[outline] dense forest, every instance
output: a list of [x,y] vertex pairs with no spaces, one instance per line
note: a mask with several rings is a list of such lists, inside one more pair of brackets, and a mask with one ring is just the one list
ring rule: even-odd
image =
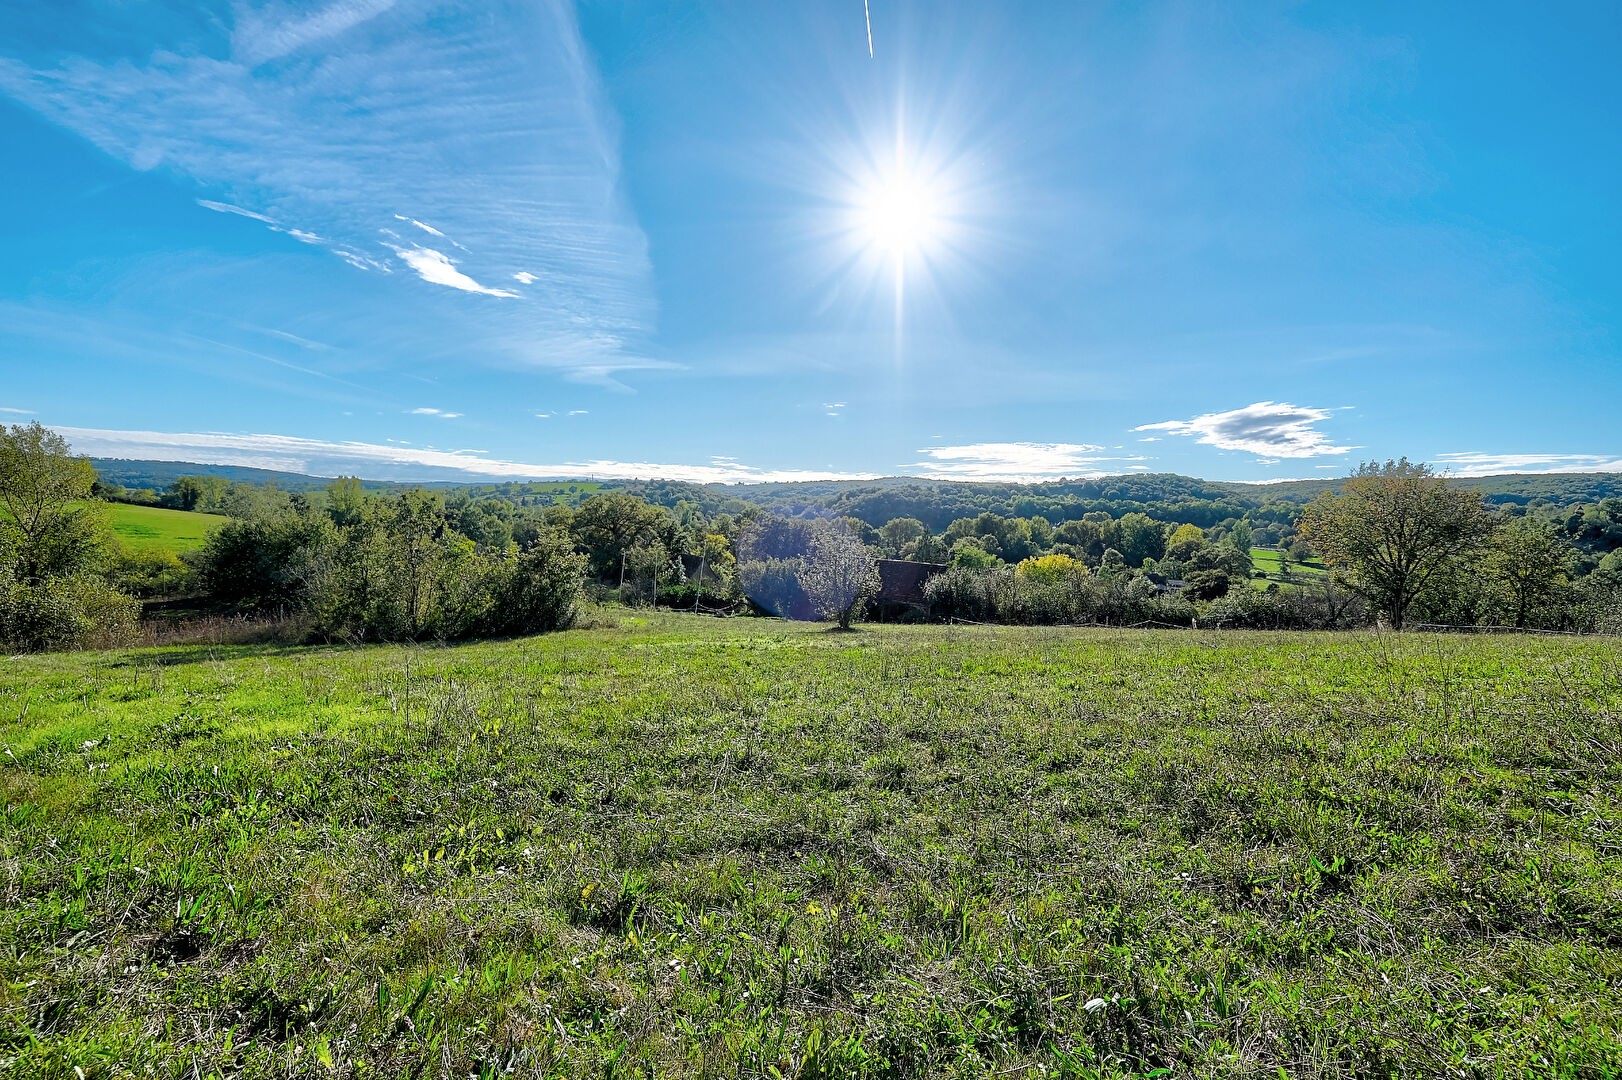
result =
[[[17,650],[123,643],[142,633],[142,616],[229,618],[295,640],[422,640],[525,634],[569,626],[593,603],[660,604],[696,611],[828,617],[844,624],[861,617],[1027,623],[1107,623],[1333,628],[1374,622],[1612,632],[1622,628],[1622,478],[1608,475],[1451,480],[1405,462],[1370,463],[1348,479],[1273,485],[1224,484],[1171,475],[1126,476],[1035,484],[948,483],[915,480],[732,486],[655,482],[535,482],[417,487],[211,469],[205,472],[75,458],[65,441],[35,424],[5,432],[0,463],[0,641]],[[198,551],[124,550],[108,529],[102,508],[111,501],[162,506],[221,518]],[[1389,538],[1370,534],[1385,518],[1428,522],[1412,549],[1391,560]],[[886,562],[924,564],[913,574],[879,573]]]

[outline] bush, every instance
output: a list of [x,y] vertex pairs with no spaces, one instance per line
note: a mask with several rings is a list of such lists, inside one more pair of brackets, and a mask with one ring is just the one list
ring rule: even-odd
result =
[[49,578],[34,584],[19,583],[9,572],[0,579],[0,642],[10,649],[38,651],[78,648],[113,647],[130,643],[137,637],[140,603],[92,576],[82,575]]
[[198,557],[198,582],[212,597],[225,602],[263,608],[300,607],[307,603],[312,586],[339,540],[336,531],[327,518],[290,512],[274,518],[229,521],[210,535]]
[[1348,629],[1367,624],[1369,608],[1361,598],[1326,583],[1310,589],[1261,591],[1249,588],[1235,589],[1206,607],[1200,621],[1235,628],[1264,629]]
[[1012,591],[1012,572],[1006,569],[984,570],[958,564],[928,580],[924,586],[924,594],[931,616],[940,619],[960,619],[983,622],[998,621],[1001,613],[1000,597]]
[[108,574],[109,582],[125,593],[142,598],[168,597],[185,594],[193,585],[193,570],[173,552],[165,550],[123,552]]
[[489,630],[498,634],[531,634],[569,628],[578,618],[582,581],[587,568],[586,556],[573,552],[568,536],[554,531],[543,532],[527,550],[501,567],[497,574],[496,601]]

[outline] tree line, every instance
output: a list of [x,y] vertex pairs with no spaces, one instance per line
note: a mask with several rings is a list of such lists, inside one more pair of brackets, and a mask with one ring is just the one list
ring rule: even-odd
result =
[[[568,627],[591,600],[666,605],[690,610],[823,617],[847,626],[865,616],[1019,623],[1139,622],[1289,628],[1345,628],[1377,620],[1398,628],[1418,622],[1608,632],[1622,630],[1622,499],[1571,507],[1498,505],[1407,460],[1368,464],[1280,522],[1276,513],[1171,522],[1141,511],[1090,510],[1074,518],[976,512],[934,527],[923,516],[895,516],[880,522],[809,506],[792,513],[742,502],[675,498],[667,504],[625,491],[580,490],[577,502],[499,497],[486,490],[373,489],[351,477],[291,494],[263,485],[181,476],[161,498],[228,516],[198,552],[122,553],[107,528],[93,468],[59,437],[36,424],[0,430],[0,643],[25,649],[115,644],[133,636],[141,598],[187,596],[201,609],[277,616],[302,638],[348,641],[451,639],[532,633]],[[880,597],[879,561],[922,563],[903,596]],[[1262,581],[1250,555],[1255,547],[1274,548],[1286,580]],[[691,488],[672,485],[647,493],[668,499]]]

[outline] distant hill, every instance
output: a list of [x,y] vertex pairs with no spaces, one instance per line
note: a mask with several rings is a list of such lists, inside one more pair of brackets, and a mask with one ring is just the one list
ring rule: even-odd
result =
[[[127,488],[165,490],[183,476],[214,476],[245,483],[275,486],[284,491],[307,491],[322,488],[331,482],[331,478],[239,466],[185,462],[92,458],[91,462],[103,482]],[[410,486],[387,481],[368,481],[365,486],[381,489]]]
[[[1571,505],[1597,502],[1606,498],[1622,497],[1622,473],[1561,473],[1557,474],[1503,474],[1490,476],[1453,478],[1451,482],[1459,487],[1480,492],[1489,503],[1509,503],[1524,504],[1539,499],[1562,505]],[[1330,479],[1311,479],[1258,484],[1215,482],[1212,486],[1224,489],[1240,497],[1259,497],[1294,502],[1307,502],[1323,491],[1337,488],[1345,478],[1337,477]]]
[[[936,480],[913,477],[888,477],[869,480],[744,484],[695,484],[672,481],[432,481],[417,485],[391,480],[365,480],[366,486],[381,490],[423,485],[525,504],[576,500],[605,490],[624,490],[667,506],[688,499],[710,510],[756,505],[791,514],[814,508],[878,523],[897,517],[916,516],[938,530],[953,519],[988,511],[1020,517],[1080,506],[1115,514],[1142,510],[1159,519],[1210,523],[1272,506],[1260,516],[1276,518],[1343,482],[1344,477],[1265,483],[1211,481],[1174,474],[1131,474],[1024,484]],[[1575,505],[1622,497],[1622,473],[1514,474],[1454,479],[1454,484],[1477,491],[1494,504],[1524,504],[1539,500],[1560,505]],[[91,459],[104,482],[131,488],[165,489],[184,475],[209,475],[296,492],[323,488],[331,478],[238,466],[120,459]]]

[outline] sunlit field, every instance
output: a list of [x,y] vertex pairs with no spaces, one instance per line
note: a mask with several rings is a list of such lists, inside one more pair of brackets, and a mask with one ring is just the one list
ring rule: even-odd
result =
[[228,520],[224,517],[156,507],[115,503],[107,503],[104,508],[110,528],[123,547],[136,552],[159,551],[181,552],[201,548],[209,534]]
[[803,624],[661,616],[535,639],[449,648],[193,648],[12,658],[0,663],[0,888],[0,1073],[10,1076],[800,1076],[1615,1076],[1622,1067],[1622,648],[1608,640],[876,627],[843,636]]

